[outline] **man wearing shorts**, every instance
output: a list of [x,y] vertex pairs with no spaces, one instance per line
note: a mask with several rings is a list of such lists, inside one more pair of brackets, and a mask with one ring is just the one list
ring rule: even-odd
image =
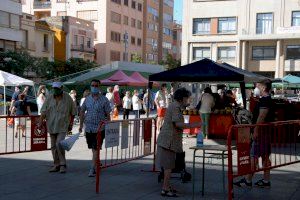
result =
[[[95,171],[96,163],[96,158],[98,157],[97,146],[97,138],[99,125],[101,121],[110,121],[110,114],[112,110],[109,101],[105,96],[100,93],[100,80],[92,80],[91,85],[91,95],[87,96],[85,100],[82,105],[80,113],[80,123],[79,132],[82,132],[83,124],[84,122],[85,126],[85,132],[87,144],[89,149],[92,149],[93,156],[92,159],[92,165],[89,171],[88,177],[94,177],[96,173]],[[100,145],[101,147],[105,136],[105,131],[104,126],[101,129],[101,143]]]
[[167,104],[167,86],[165,83],[161,85],[161,89],[156,93],[154,101],[156,105],[157,109],[157,126],[158,132],[159,132],[163,122],[164,117],[166,112]]
[[[271,150],[271,136],[270,132],[267,127],[262,126],[258,127],[255,127],[252,137],[251,149],[250,153],[251,159],[251,167],[254,171],[257,167],[259,158],[262,157],[262,163],[264,168],[269,167],[271,164],[270,158]],[[253,123],[259,124],[266,123],[273,121],[274,113],[272,109],[272,101],[270,93],[271,89],[271,80],[265,80],[257,84],[257,88],[260,92],[260,96],[259,102],[255,108],[253,114]],[[255,186],[262,187],[271,187],[270,176],[270,170],[265,170],[264,172],[263,179],[258,180],[255,184]],[[252,179],[254,174],[249,174],[241,180],[234,182],[234,185],[241,187],[243,185],[252,187]]]

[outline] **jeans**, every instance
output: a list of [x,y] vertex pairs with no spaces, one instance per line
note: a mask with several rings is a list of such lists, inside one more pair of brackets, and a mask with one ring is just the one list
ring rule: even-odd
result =
[[140,118],[140,111],[138,110],[134,110],[135,117],[136,119]]
[[205,137],[207,136],[208,138],[209,132],[209,125],[210,117],[210,113],[201,113],[201,117],[202,123],[203,123],[201,128],[202,132]]

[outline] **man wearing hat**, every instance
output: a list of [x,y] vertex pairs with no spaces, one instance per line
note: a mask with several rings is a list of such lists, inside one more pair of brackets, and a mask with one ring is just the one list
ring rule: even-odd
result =
[[53,154],[54,166],[48,172],[55,172],[66,173],[66,164],[65,151],[61,148],[60,141],[64,140],[67,133],[72,130],[74,116],[76,112],[76,109],[72,99],[69,94],[63,91],[63,87],[61,82],[53,82],[52,87],[53,91],[51,95],[47,98],[41,109],[40,126],[43,120],[46,120],[47,128],[49,135],[50,133],[52,156]]

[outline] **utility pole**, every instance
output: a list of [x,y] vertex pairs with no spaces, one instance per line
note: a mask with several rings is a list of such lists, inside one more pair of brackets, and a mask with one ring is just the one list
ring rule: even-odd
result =
[[125,49],[124,56],[124,61],[128,61],[128,33],[126,30],[124,36],[123,40]]

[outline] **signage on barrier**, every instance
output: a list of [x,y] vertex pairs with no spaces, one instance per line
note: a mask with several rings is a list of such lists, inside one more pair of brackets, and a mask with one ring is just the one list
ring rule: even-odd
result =
[[250,172],[251,171],[251,167],[250,148],[250,127],[247,127],[243,128],[239,128],[238,131],[237,141],[238,163],[238,174],[246,174]]
[[127,121],[123,121],[122,124],[122,129],[121,144],[121,149],[127,149],[128,147],[128,134],[129,122]]
[[105,148],[113,147],[118,146],[119,146],[119,133],[120,129],[119,122],[114,122],[116,123],[110,123],[106,124],[105,129]]
[[31,151],[38,151],[47,150],[47,128],[46,123],[43,123],[39,130],[38,124],[39,122],[39,117],[37,116],[35,117],[31,117]]

